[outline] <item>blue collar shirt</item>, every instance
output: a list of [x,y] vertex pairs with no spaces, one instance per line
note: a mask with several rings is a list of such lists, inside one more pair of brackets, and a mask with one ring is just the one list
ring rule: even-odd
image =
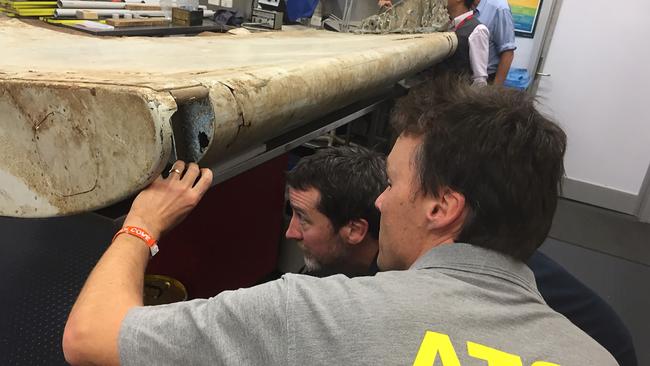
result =
[[505,51],[516,49],[514,27],[513,19],[510,8],[506,0],[481,0],[475,11],[480,22],[486,25],[489,31],[490,37],[488,66],[487,69],[488,74],[492,74],[496,72],[500,59],[500,54]]

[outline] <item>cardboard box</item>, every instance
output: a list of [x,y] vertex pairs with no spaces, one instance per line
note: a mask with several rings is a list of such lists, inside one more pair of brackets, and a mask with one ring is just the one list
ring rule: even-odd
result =
[[193,10],[192,11],[181,8],[176,8],[172,8],[172,22],[174,25],[187,26],[193,26],[202,25],[203,21],[203,9]]

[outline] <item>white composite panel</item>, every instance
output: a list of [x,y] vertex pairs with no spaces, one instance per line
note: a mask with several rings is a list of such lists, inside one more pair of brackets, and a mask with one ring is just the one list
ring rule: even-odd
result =
[[170,158],[172,133],[170,118],[177,110],[177,95],[197,92],[205,97],[213,113],[209,139],[201,159],[206,164],[238,153],[318,117],[370,96],[401,79],[433,65],[454,52],[457,40],[453,33],[423,34],[359,35],[310,30],[237,36],[216,34],[193,37],[146,38],[98,38],[38,27],[0,17],[0,132],[0,215],[19,216],[56,216],[101,208],[131,195],[158,175]]

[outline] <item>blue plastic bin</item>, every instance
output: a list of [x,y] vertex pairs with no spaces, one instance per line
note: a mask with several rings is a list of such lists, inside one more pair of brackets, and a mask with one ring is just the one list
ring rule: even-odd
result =
[[530,77],[527,69],[521,68],[511,68],[504,82],[504,86],[508,87],[522,90],[526,90],[530,82]]

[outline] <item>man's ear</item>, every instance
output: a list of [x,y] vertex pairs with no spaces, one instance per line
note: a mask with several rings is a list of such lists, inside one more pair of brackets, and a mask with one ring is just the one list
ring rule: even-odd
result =
[[339,230],[339,234],[343,239],[347,243],[353,245],[361,243],[365,238],[368,232],[368,224],[367,220],[361,218],[357,219],[351,220]]
[[430,230],[438,230],[448,228],[453,229],[461,218],[465,210],[465,199],[464,195],[448,188],[443,188],[437,197],[427,197],[427,225]]

